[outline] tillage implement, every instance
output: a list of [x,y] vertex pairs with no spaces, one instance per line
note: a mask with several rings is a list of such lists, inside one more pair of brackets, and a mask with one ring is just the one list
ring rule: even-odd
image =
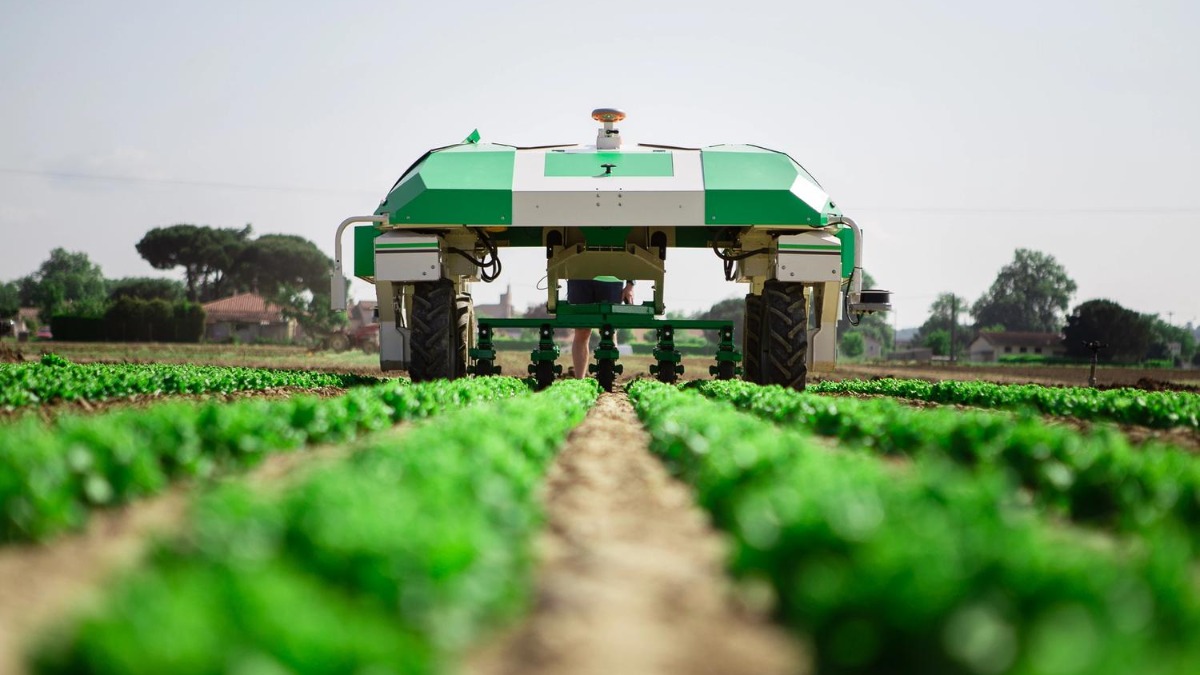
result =
[[[343,232],[354,225],[353,275],[375,285],[380,323],[380,361],[382,370],[407,370],[414,381],[498,373],[494,340],[496,329],[534,328],[540,335],[528,369],[542,388],[561,374],[554,331],[564,328],[599,328],[600,341],[589,369],[607,390],[621,371],[614,336],[622,328],[656,330],[657,340],[651,372],[661,381],[673,382],[684,372],[674,332],[689,329],[716,331],[719,337],[710,374],[723,380],[740,376],[753,382],[803,388],[808,371],[830,371],[836,363],[837,319],[890,309],[888,291],[862,290],[862,233],[800,164],[784,153],[752,145],[721,145],[693,148],[649,144],[623,145],[617,125],[626,117],[621,110],[601,108],[591,114],[601,124],[594,144],[521,147],[481,142],[476,132],[461,143],[428,151],[399,178],[373,215],[346,218],[337,230],[332,291],[334,309],[345,309],[346,293],[342,251]],[[734,344],[733,322],[665,318],[664,290],[668,253],[672,248],[707,248],[723,261],[726,280],[748,284],[742,345]],[[545,250],[548,318],[486,318],[474,314],[470,284],[493,281],[501,270],[500,249],[535,246]],[[654,298],[635,306],[611,303],[569,304],[560,294],[561,281],[599,277],[649,282]]]

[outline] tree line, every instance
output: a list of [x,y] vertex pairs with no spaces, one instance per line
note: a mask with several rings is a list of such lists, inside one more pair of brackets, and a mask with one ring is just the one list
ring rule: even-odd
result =
[[[1017,249],[1012,262],[1002,267],[990,288],[973,303],[950,292],[939,294],[930,307],[930,314],[914,336],[913,344],[930,348],[935,355],[962,357],[971,342],[983,332],[1002,331],[1057,333],[1062,335],[1067,358],[1082,359],[1092,356],[1086,343],[1099,342],[1105,346],[1100,354],[1102,360],[1125,362],[1170,359],[1170,344],[1179,343],[1179,361],[1189,362],[1196,358],[1196,343],[1193,334],[1187,329],[1169,324],[1156,316],[1139,313],[1106,299],[1086,300],[1067,312],[1078,285],[1052,255],[1027,249]],[[962,314],[970,316],[971,322],[960,321]]]
[[[104,319],[115,310],[127,322],[138,316],[155,317],[155,321],[164,321],[164,304],[194,327],[197,311],[188,307],[244,292],[257,292],[282,308],[285,316],[296,319],[311,333],[320,333],[344,322],[344,315],[330,311],[328,275],[333,262],[310,241],[296,235],[266,234],[254,238],[250,224],[242,228],[218,228],[186,224],[151,229],[136,245],[137,252],[155,269],[181,269],[182,280],[144,277],[106,278],[98,265],[85,253],[56,248],[33,273],[15,280],[0,283],[0,318],[15,316],[21,307],[37,307],[41,323],[50,323],[56,317],[80,319]],[[133,301],[157,304],[142,308]]]

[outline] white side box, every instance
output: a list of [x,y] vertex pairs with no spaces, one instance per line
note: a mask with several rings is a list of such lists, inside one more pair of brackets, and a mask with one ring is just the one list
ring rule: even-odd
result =
[[406,282],[433,281],[441,278],[441,259],[439,238],[432,236],[401,232],[389,232],[381,235],[375,239],[375,278],[381,281]]
[[775,276],[777,280],[788,282],[826,282],[841,281],[842,277],[841,242],[837,237],[819,232],[808,232],[792,235],[779,236]]

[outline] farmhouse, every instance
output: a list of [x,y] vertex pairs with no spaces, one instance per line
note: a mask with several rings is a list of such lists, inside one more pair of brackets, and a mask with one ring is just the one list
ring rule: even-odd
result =
[[1065,355],[1062,335],[1057,333],[1021,332],[983,332],[968,347],[968,360],[978,362],[994,362],[1007,357],[1033,356],[1056,357]]
[[253,293],[242,293],[204,304],[205,314],[205,339],[214,342],[236,341],[245,342],[290,342],[297,338],[297,323],[295,319],[285,318],[281,308],[269,302],[260,295]]

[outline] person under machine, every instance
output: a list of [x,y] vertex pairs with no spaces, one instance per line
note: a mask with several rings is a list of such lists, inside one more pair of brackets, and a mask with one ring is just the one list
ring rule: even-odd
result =
[[[623,283],[615,277],[599,277],[595,279],[567,279],[567,300],[571,305],[600,303],[623,304],[633,304],[633,292],[635,284],[634,280],[628,280]],[[573,371],[576,378],[586,377],[590,354],[589,343],[593,328],[575,328],[572,346],[572,357]]]

